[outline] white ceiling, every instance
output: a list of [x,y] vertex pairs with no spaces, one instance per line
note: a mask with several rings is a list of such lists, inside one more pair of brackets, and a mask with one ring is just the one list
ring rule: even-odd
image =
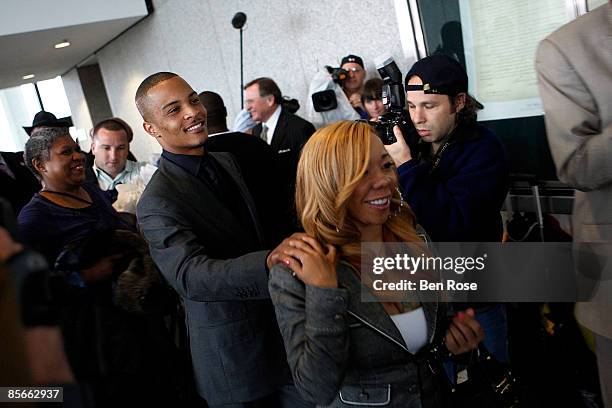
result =
[[[119,34],[147,15],[146,8],[143,0],[109,0],[102,2],[91,0],[58,0],[51,2],[44,0],[23,0],[4,7],[0,22],[3,28],[0,32],[0,89],[17,86],[23,84],[53,78],[64,73],[77,64],[92,62],[88,57]],[[55,50],[54,45],[67,39],[72,46]],[[35,74],[34,78],[27,80],[21,78],[28,74]],[[61,14],[61,18],[48,18],[48,16]],[[20,27],[25,32],[17,32]],[[52,11],[44,8],[54,7]]]

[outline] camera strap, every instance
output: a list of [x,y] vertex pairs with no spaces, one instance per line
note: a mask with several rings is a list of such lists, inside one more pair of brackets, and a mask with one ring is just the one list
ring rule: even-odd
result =
[[450,143],[450,137],[447,138],[447,139],[434,155],[432,158],[432,167],[430,171],[430,173],[434,171],[439,165],[442,155],[449,145]]

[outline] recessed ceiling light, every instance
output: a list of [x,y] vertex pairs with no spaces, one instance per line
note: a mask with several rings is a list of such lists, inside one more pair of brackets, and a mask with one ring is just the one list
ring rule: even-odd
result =
[[25,75],[21,78],[25,80],[26,80],[34,78],[36,76],[33,74],[27,74],[29,75]]
[[53,46],[57,49],[64,48],[69,46],[72,44],[69,41],[65,40],[64,41],[56,44]]

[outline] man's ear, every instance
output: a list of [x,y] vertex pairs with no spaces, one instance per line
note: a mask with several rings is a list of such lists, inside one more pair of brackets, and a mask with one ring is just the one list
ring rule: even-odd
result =
[[455,111],[458,112],[462,110],[465,106],[467,97],[466,93],[463,92],[458,94],[457,95],[455,99]]
[[273,107],[275,104],[275,99],[273,95],[268,95],[266,96],[267,100],[267,103],[269,107]]
[[96,149],[97,151],[97,146],[96,139],[94,138],[92,138],[91,147],[90,146],[91,152],[91,153],[95,155]]
[[143,127],[146,132],[150,135],[155,138],[157,138],[161,137],[157,132],[155,125],[146,121],[143,122]]
[[39,174],[46,172],[45,164],[40,159],[36,158],[32,159],[32,164]]

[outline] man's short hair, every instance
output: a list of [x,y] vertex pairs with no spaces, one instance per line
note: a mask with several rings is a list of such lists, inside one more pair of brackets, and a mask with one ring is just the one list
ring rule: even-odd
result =
[[97,123],[91,131],[90,134],[92,141],[100,129],[105,129],[111,131],[117,131],[122,130],[126,132],[128,144],[132,142],[133,138],[133,132],[130,126],[123,120],[119,118],[114,117],[107,119],[103,120]]
[[278,105],[282,103],[282,95],[280,90],[278,86],[271,78],[265,77],[261,77],[251,81],[244,86],[245,90],[251,86],[257,84],[259,85],[259,95],[262,97],[272,95],[274,99],[274,103]]
[[222,98],[219,94],[211,91],[204,91],[198,95],[201,102],[204,106],[207,111],[207,115],[208,119],[215,118],[225,119],[227,116],[227,111]]
[[135,99],[136,104],[140,114],[146,121],[146,104],[145,102],[147,94],[151,88],[164,81],[174,77],[178,77],[178,75],[174,73],[170,72],[159,72],[149,76],[142,81],[138,88],[136,92]]

